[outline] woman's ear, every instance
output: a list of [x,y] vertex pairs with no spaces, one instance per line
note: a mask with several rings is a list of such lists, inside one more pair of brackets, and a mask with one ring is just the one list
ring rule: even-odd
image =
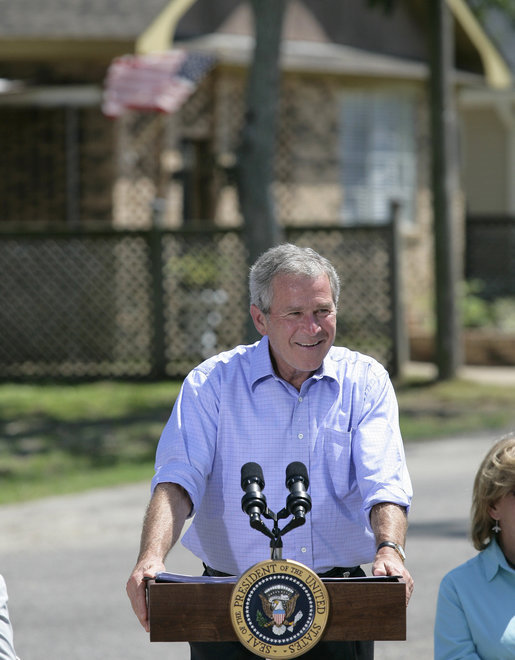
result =
[[257,331],[263,336],[267,334],[267,317],[256,305],[252,304],[250,307],[250,313]]
[[494,503],[488,507],[488,513],[492,519],[497,520],[496,516],[498,516],[497,502]]

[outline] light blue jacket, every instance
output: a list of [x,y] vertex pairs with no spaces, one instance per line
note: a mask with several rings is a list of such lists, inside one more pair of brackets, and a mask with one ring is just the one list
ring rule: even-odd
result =
[[449,572],[441,581],[437,605],[434,636],[435,660],[515,660],[515,571],[507,562],[497,542],[493,540],[486,549],[470,560]]

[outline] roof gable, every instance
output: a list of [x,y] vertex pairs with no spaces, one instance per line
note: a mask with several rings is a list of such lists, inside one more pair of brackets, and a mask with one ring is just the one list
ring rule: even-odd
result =
[[67,40],[76,38],[81,40],[90,39],[98,40],[111,37],[125,39],[138,37],[167,5],[170,0],[125,0],[121,2],[113,0],[16,0],[2,3],[2,16],[0,22],[0,37],[50,39],[63,38]]
[[[13,60],[35,60],[50,54],[54,59],[72,56],[85,59],[100,55],[105,59],[126,52],[148,52],[168,49],[174,40],[182,41],[208,34],[225,34],[253,36],[253,23],[248,1],[239,0],[144,0],[15,0],[2,3],[2,19],[0,23],[0,56]],[[291,0],[286,14],[284,32],[285,41],[311,42],[361,50],[371,55],[399,58],[414,64],[427,62],[427,0],[395,0],[393,11],[387,13],[363,0]],[[511,83],[510,68],[515,73],[515,43],[513,26],[499,13],[488,11],[482,25],[470,10],[466,0],[447,0],[456,19],[456,60],[458,68],[471,73],[484,73],[492,86],[504,87]],[[497,40],[490,37],[491,32],[497,32]]]

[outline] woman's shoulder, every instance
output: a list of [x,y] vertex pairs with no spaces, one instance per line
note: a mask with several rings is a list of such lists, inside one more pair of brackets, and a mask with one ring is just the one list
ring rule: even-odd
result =
[[492,548],[488,547],[466,561],[447,572],[442,579],[440,585],[440,595],[444,597],[452,597],[452,592],[458,594],[460,598],[476,598],[478,589],[486,587],[495,575],[497,571],[496,557],[492,557]]
[[449,585],[453,583],[466,583],[473,579],[475,575],[481,572],[481,560],[480,562],[481,553],[478,554],[459,565],[453,568],[446,573],[442,579],[442,585]]

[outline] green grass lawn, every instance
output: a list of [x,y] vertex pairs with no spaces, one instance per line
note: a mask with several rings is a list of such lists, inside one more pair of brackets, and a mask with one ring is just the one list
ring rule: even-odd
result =
[[445,382],[437,382],[412,379],[396,387],[399,404],[401,428],[405,442],[427,439],[455,436],[463,436],[484,431],[492,434],[493,438],[510,429],[515,429],[515,386],[482,384],[464,380],[457,380]]
[[0,385],[0,503],[70,492],[146,479],[152,476],[156,444],[179,390],[179,383],[170,381],[165,383],[131,383],[103,382],[74,385]]
[[[131,383],[103,382],[72,385],[34,385],[8,384],[0,385],[0,504],[99,487],[151,479],[156,444],[179,390],[179,383],[171,381],[155,383]],[[401,426],[405,442],[475,433],[484,429],[492,434],[492,438],[510,428],[515,428],[515,387],[483,385],[459,380],[442,383],[412,379],[396,386],[400,406]]]

